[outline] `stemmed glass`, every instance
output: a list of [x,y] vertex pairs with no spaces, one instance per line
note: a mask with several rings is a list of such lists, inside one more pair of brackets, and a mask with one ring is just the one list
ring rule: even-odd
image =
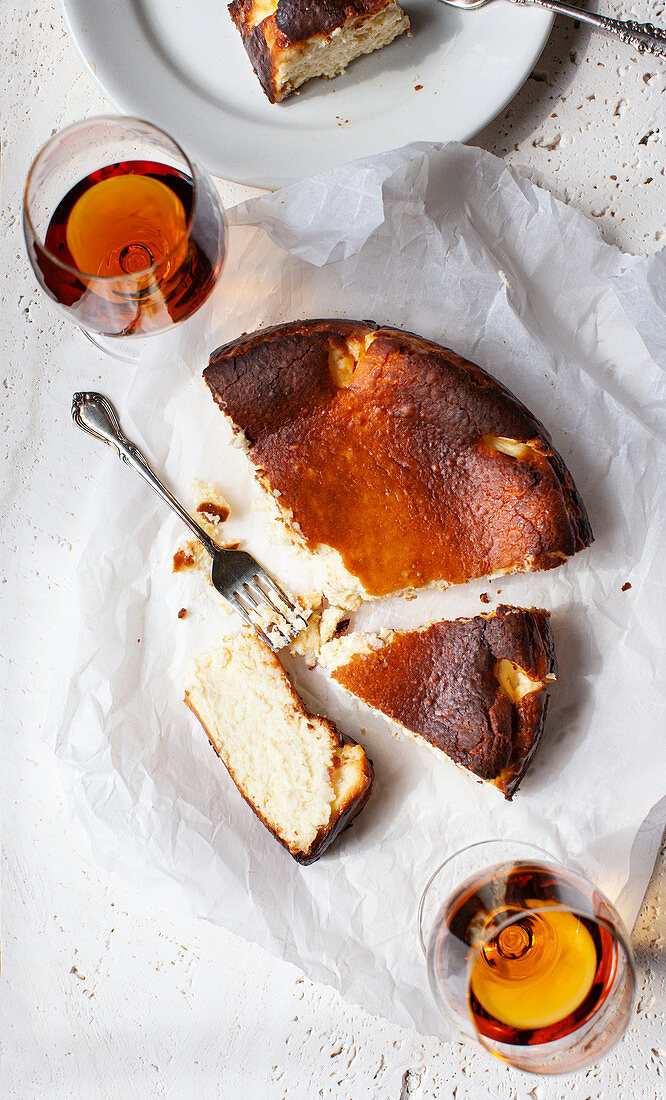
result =
[[419,908],[419,937],[426,957],[429,982],[436,1002],[453,1023],[461,1037],[480,1044],[501,1059],[521,1069],[537,1073],[566,1073],[597,1061],[622,1036],[631,1014],[634,992],[634,973],[631,950],[620,918],[608,899],[582,875],[563,866],[537,846],[520,842],[490,841],[470,846],[447,859],[432,875],[423,893]]
[[212,181],[167,134],[151,124],[135,118],[101,117],[84,120],[59,131],[39,152],[29,172],[25,188],[23,222],[28,255],[40,285],[98,347],[119,359],[135,359],[137,346],[130,338],[156,334],[191,316],[208,298],[222,269],[226,248],[226,219]]

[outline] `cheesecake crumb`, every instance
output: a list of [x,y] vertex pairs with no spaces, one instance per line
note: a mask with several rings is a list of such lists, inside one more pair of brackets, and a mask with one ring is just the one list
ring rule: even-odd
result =
[[175,573],[183,571],[187,569],[193,568],[196,563],[194,555],[189,548],[180,548],[173,554],[173,566],[172,571]]
[[198,505],[196,511],[202,515],[210,524],[215,525],[225,522],[228,518],[230,513],[230,509],[228,505],[211,501],[204,501]]
[[341,636],[347,629],[350,623],[350,618],[343,608],[332,606],[324,607],[321,597],[319,597],[319,606],[314,608],[309,615],[307,627],[299,633],[290,646],[290,655],[304,657],[307,665],[311,668],[317,663],[317,659],[322,646],[328,642]]

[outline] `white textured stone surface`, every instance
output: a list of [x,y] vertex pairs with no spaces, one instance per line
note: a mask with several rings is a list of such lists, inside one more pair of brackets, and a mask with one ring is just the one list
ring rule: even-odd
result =
[[[59,596],[77,527],[65,482],[76,476],[83,486],[97,466],[89,448],[73,436],[71,470],[50,468],[48,436],[68,430],[72,379],[50,367],[78,337],[38,292],[24,254],[20,230],[21,189],[30,158],[51,132],[81,116],[108,109],[68,41],[55,2],[0,6],[2,107],[2,289],[0,391],[2,395],[1,580],[3,679],[3,953],[0,1094],[27,1100],[172,1097],[274,1100],[391,1100],[451,1098],[458,1100],[558,1100],[566,1098],[657,1100],[664,1092],[664,859],[635,930],[640,990],[635,1016],[625,1039],[601,1065],[574,1079],[527,1078],[463,1047],[422,1039],[345,1004],[334,992],[306,981],[294,970],[213,926],[150,908],[144,897],[92,864],[81,831],[68,820],[50,755],[38,740],[46,705]],[[663,246],[666,145],[666,65],[654,59],[633,59],[629,51],[561,21],[532,76],[511,105],[477,140],[596,219],[605,238],[636,254]],[[645,0],[639,17],[666,22],[663,5]],[[246,188],[222,188],[229,203],[249,194]]]
[[[618,52],[616,41],[562,18],[556,19],[551,36],[529,79],[503,113],[477,137],[475,143],[503,157],[523,174],[595,219],[604,238],[629,253],[650,253],[666,245],[666,61],[622,47]],[[666,8],[662,0],[644,0],[639,4],[605,0],[586,5],[605,15],[650,21],[666,27]]]

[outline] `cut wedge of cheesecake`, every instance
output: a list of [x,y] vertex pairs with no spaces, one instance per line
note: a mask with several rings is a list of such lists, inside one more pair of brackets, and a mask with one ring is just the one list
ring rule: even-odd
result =
[[244,799],[265,825],[299,863],[308,864],[316,860],[362,808],[370,793],[374,773],[362,747],[340,733],[329,720],[307,713],[275,655],[252,631],[244,630],[214,652],[193,660],[185,693],[185,703],[200,720],[212,744]]
[[377,634],[352,633],[323,645],[319,661],[342,687],[377,712],[480,777],[496,785],[508,800],[513,796],[528,767],[542,735],[548,700],[546,682],[556,679],[557,667],[548,611],[501,606],[491,613],[466,619],[433,623],[417,631],[387,631]]
[[591,543],[592,535],[585,508],[567,468],[542,424],[508,391],[486,372],[440,345],[411,334],[365,322],[311,319],[260,330],[221,347],[211,355],[204,377],[216,402],[245,440],[249,459],[294,542],[318,559],[328,600],[344,607],[358,600],[403,593],[428,586],[459,584],[476,577],[551,569]]
[[341,73],[351,61],[360,56],[384,47],[400,34],[409,32],[409,19],[395,0],[234,0],[227,8],[238,31],[261,86],[271,103],[277,103],[293,93],[305,82],[316,77],[332,78]]

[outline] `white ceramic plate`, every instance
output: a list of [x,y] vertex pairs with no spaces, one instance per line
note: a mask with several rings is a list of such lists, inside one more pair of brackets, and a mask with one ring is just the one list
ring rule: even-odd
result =
[[434,0],[403,0],[412,23],[413,37],[404,36],[382,50],[357,60],[334,81],[313,81],[281,105],[271,105],[262,92],[222,0],[61,0],[67,23],[85,63],[104,92],[123,113],[141,116],[170,132],[191,155],[217,176],[262,187],[277,187],[353,159],[419,140],[468,140],[493,118],[517,91],[533,67],[549,35],[553,16],[536,8],[520,7],[502,0],[476,12],[457,11]]

